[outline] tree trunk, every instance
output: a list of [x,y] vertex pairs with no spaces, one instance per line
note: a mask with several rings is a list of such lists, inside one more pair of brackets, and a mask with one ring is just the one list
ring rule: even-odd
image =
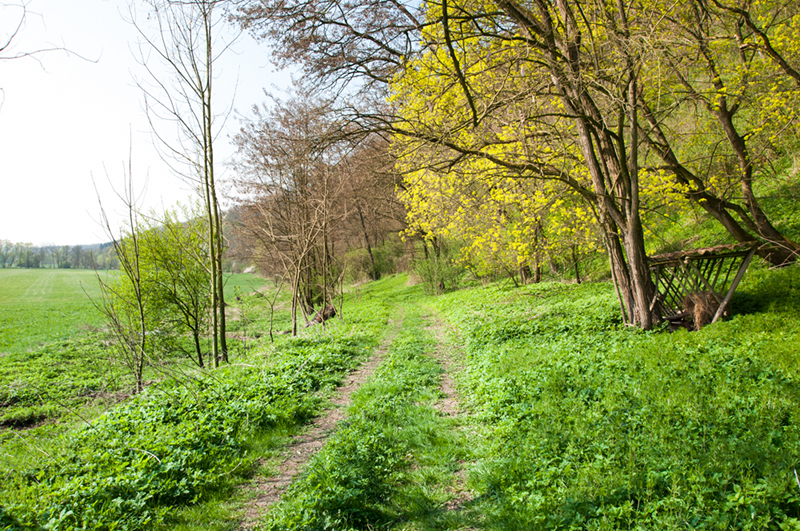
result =
[[715,114],[722,127],[739,163],[741,174],[741,187],[744,202],[751,216],[758,234],[763,239],[777,245],[780,250],[767,255],[775,266],[795,260],[799,248],[796,244],[781,234],[771,223],[761,208],[752,188],[752,179],[753,169],[751,159],[745,139],[738,133],[733,122],[733,113],[722,106],[716,110]]
[[199,335],[199,328],[195,328],[191,331],[193,332],[193,336],[196,352],[199,367],[204,369],[204,364],[203,359],[202,352]]
[[[370,278],[373,280],[378,280],[380,277],[379,273],[377,270],[372,250],[370,243],[361,208],[359,203],[357,201],[357,209],[359,217],[363,232],[365,242],[371,264],[371,271]],[[426,255],[427,259],[427,247],[425,247]],[[425,245],[424,240],[423,241],[423,245]]]
[[529,283],[533,275],[532,275],[530,267],[526,264],[519,267],[520,279],[520,284],[525,285]]
[[581,284],[581,279],[579,267],[579,262],[576,250],[576,245],[571,245],[571,251],[574,269],[576,282],[577,284]]

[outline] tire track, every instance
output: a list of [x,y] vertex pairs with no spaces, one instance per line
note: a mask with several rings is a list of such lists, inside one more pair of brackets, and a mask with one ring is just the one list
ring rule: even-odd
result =
[[402,324],[402,317],[387,322],[391,328],[369,359],[345,378],[346,383],[338,388],[332,400],[333,407],[324,411],[312,421],[307,431],[293,438],[284,451],[276,474],[269,477],[257,476],[246,488],[259,493],[246,504],[240,530],[252,530],[273,504],[277,502],[292,482],[303,469],[312,456],[324,445],[331,433],[335,430],[337,423],[345,418],[345,411],[351,400],[352,394],[367,380],[382,361]]
[[[443,416],[453,418],[459,417],[465,414],[461,406],[461,397],[452,375],[462,370],[462,365],[453,359],[452,352],[459,347],[449,343],[445,336],[451,328],[436,315],[433,314],[429,316],[432,320],[427,329],[434,335],[437,345],[436,350],[431,354],[443,368],[441,383],[441,389],[443,396],[434,404],[434,408]],[[467,470],[462,465],[454,474],[453,483],[448,489],[452,497],[443,508],[448,512],[458,512],[466,509],[466,505],[473,500],[474,494],[466,487]],[[475,528],[464,528],[468,530]]]

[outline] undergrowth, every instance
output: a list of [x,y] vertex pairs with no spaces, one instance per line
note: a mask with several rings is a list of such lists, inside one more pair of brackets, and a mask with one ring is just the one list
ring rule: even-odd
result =
[[750,308],[728,321],[709,326],[699,332],[647,333],[620,325],[612,287],[598,284],[567,287],[557,284],[529,286],[516,290],[494,288],[459,292],[437,299],[433,305],[461,329],[466,351],[462,388],[477,417],[486,444],[469,477],[484,529],[794,529],[800,526],[800,489],[794,473],[800,459],[800,384],[797,373],[800,338],[800,267],[777,271],[752,271],[740,297]]
[[432,338],[420,329],[422,322],[417,309],[411,308],[406,312],[402,329],[370,381],[354,394],[348,418],[310,462],[304,474],[291,487],[282,500],[271,512],[263,530],[368,529],[384,526],[398,518],[398,507],[393,504],[398,487],[406,483],[412,466],[418,465],[424,453],[440,435],[436,430],[435,413],[429,404],[439,396],[437,389],[441,372],[440,365],[424,353],[432,347]]
[[245,362],[165,380],[63,437],[57,452],[45,453],[46,460],[8,471],[0,491],[1,529],[149,529],[166,520],[175,507],[197,504],[227,491],[251,473],[259,455],[250,451],[252,440],[265,437],[265,433],[303,423],[318,411],[323,395],[375,344],[388,315],[384,304],[367,301],[350,309],[349,321],[331,324],[324,330],[313,330],[301,338],[288,340],[252,354]]

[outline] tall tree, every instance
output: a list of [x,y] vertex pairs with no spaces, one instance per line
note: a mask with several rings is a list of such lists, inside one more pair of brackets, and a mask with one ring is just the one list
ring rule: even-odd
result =
[[[155,28],[151,34],[145,24],[136,20],[136,11],[132,9],[132,20],[144,41],[140,49],[140,59],[151,78],[151,84],[139,83],[145,95],[146,104],[153,128],[168,156],[182,165],[177,171],[196,187],[204,201],[207,224],[208,258],[212,298],[211,312],[212,348],[215,363],[228,361],[222,257],[224,251],[222,214],[218,195],[214,153],[214,142],[217,135],[217,112],[213,95],[214,65],[235,39],[224,41],[222,35],[226,23],[222,9],[223,0],[145,0],[148,21]],[[152,53],[173,77],[171,82],[164,80],[156,66],[147,60]],[[162,131],[159,122],[162,118],[172,122],[176,128],[176,138],[172,138]]]
[[654,52],[643,70],[647,81],[639,96],[643,116],[642,135],[663,168],[671,171],[687,196],[723,225],[737,241],[765,241],[773,244],[759,253],[776,265],[793,260],[800,248],[775,227],[757,197],[758,185],[773,182],[782,158],[800,146],[798,131],[800,83],[800,50],[795,40],[787,39],[787,35],[800,31],[800,8],[793,2],[741,2],[731,6],[717,1],[708,3],[695,0],[684,0],[678,9],[670,2],[654,2],[648,5],[660,18],[661,30],[649,41]]
[[572,189],[590,205],[609,255],[613,275],[627,320],[648,329],[653,323],[652,299],[654,291],[647,265],[641,214],[638,119],[635,97],[638,92],[640,58],[627,30],[629,13],[623,5],[588,2],[577,11],[577,6],[565,0],[532,0],[530,9],[513,2],[498,2],[505,15],[480,16],[483,4],[467,2],[456,5],[445,2],[428,4],[428,19],[441,22],[425,34],[428,49],[397,81],[398,102],[404,120],[392,124],[396,134],[428,148],[445,168],[466,163],[483,166],[483,171],[516,178],[560,182]]
[[[389,78],[394,93],[389,105],[368,107],[351,99],[342,105],[352,121],[370,130],[391,131],[422,165],[417,168],[428,172],[481,171],[495,179],[531,179],[561,183],[582,197],[602,234],[626,320],[649,328],[657,312],[648,270],[642,219],[647,190],[659,189],[666,173],[672,175],[672,190],[708,211],[737,239],[765,238],[794,252],[792,242],[776,233],[756,201],[751,179],[754,150],[743,149],[751,135],[742,126],[741,103],[723,101],[731,79],[715,75],[711,64],[721,64],[718,53],[733,62],[742,48],[748,61],[755,55],[746,49],[758,49],[793,81],[792,46],[777,47],[756,31],[765,19],[782,21],[772,35],[789,35],[798,17],[786,17],[788,3],[764,2],[783,14],[778,17],[747,17],[750,2],[727,6],[723,0],[713,2],[720,12],[737,13],[738,23],[721,23],[722,15],[709,16],[711,4],[689,0],[678,2],[622,2],[555,0],[498,0],[494,2],[435,0],[415,6],[379,0],[354,7],[336,0],[280,1],[254,0],[244,3],[239,20],[257,36],[279,44],[277,52],[284,61],[301,61],[313,79],[338,87],[377,88]],[[693,107],[703,103],[723,134],[706,142],[706,153],[723,141],[730,155],[713,162],[740,186],[742,201],[728,193],[731,188],[708,183],[701,168],[691,168],[686,154],[678,149]],[[706,70],[694,95],[666,98],[681,82],[678,73]],[[386,35],[386,43],[414,42],[408,47],[378,46],[369,35]],[[659,35],[692,34],[673,47]],[[692,57],[701,59],[699,67],[690,65]],[[730,172],[729,161],[736,161],[737,171]],[[676,65],[667,75],[663,65]],[[729,49],[719,53],[720,41]]]
[[328,304],[331,259],[330,234],[333,222],[331,210],[334,199],[342,187],[330,167],[339,157],[335,142],[331,142],[331,132],[338,129],[328,121],[326,102],[311,103],[303,93],[285,102],[274,101],[272,107],[256,108],[254,121],[247,121],[235,141],[240,146],[236,166],[239,176],[235,182],[240,195],[241,228],[259,245],[262,269],[282,277],[287,275],[292,291],[292,311],[293,333],[297,332],[298,310],[308,316],[316,303]]

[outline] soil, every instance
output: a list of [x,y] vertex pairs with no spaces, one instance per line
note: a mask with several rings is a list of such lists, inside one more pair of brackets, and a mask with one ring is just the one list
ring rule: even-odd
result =
[[312,421],[309,428],[303,433],[293,438],[284,451],[276,473],[269,477],[259,476],[249,483],[247,488],[255,492],[256,496],[246,504],[244,517],[239,529],[246,530],[253,529],[260,519],[281,496],[310,459],[325,443],[330,434],[334,432],[338,422],[346,417],[345,412],[352,395],[371,375],[383,359],[397,331],[400,327],[402,321],[389,321],[390,331],[368,360],[357,369],[346,376],[343,385],[338,388],[331,400],[332,406]]

